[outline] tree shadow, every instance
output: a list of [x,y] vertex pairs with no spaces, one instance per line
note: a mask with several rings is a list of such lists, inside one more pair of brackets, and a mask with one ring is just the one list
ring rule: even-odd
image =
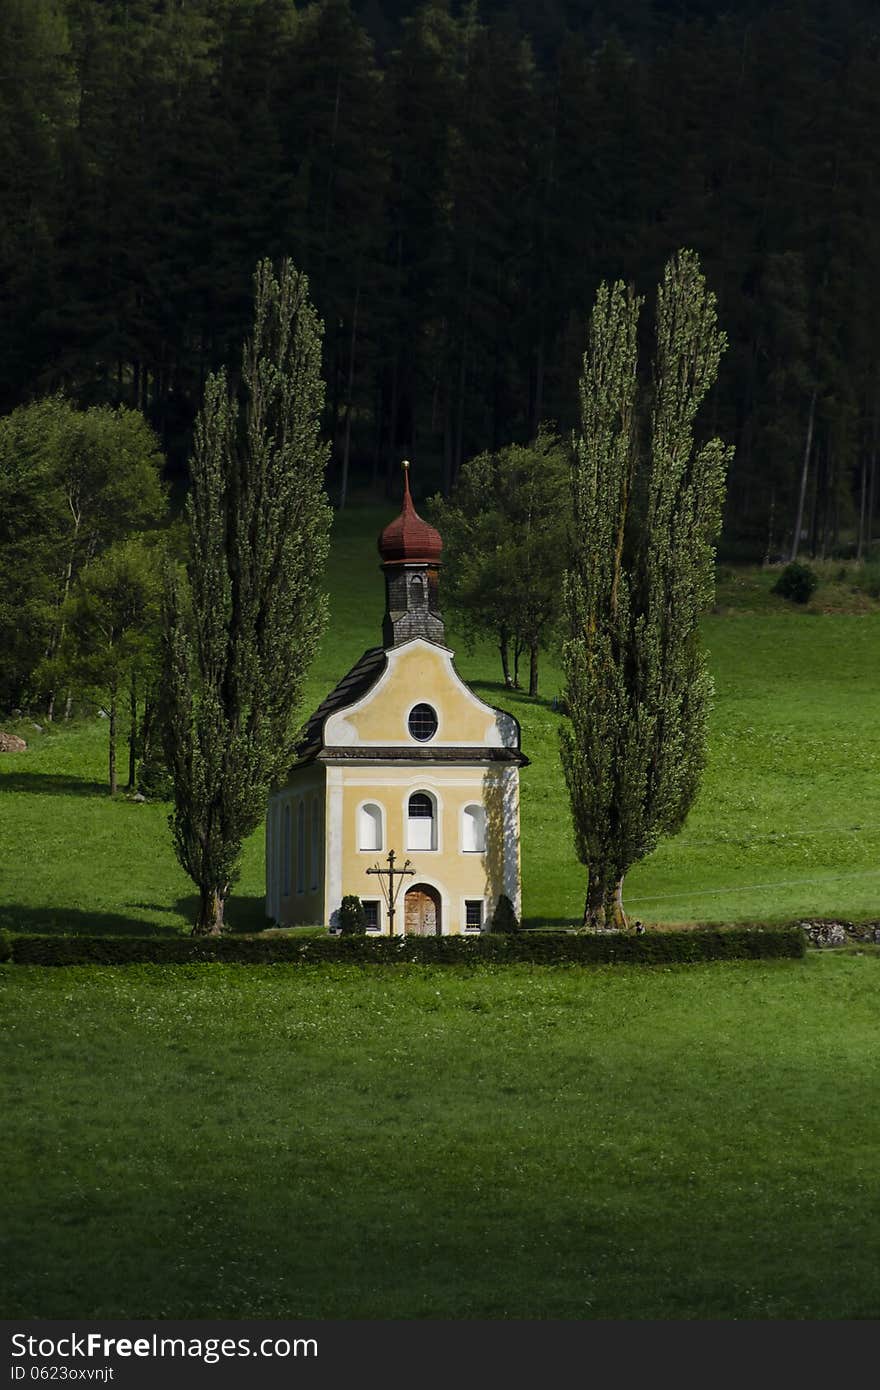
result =
[[483,776],[483,802],[486,812],[485,894],[491,903],[490,918],[502,894],[507,896],[516,912],[519,906],[519,847],[518,786],[515,768],[489,768]]
[[11,904],[0,907],[0,927],[13,932],[65,936],[149,936],[174,937],[185,933],[182,927],[147,922],[124,913],[88,911],[76,908],[55,907],[50,909]]
[[[270,919],[266,917],[264,896],[256,896],[233,893],[227,899],[224,915],[225,928],[231,935],[248,934],[264,931],[272,925]],[[194,893],[177,899],[173,908],[183,916],[190,927],[196,922],[200,902],[199,895]]]
[[86,781],[78,777],[61,774],[16,771],[4,772],[0,773],[0,790],[11,792],[22,792],[26,793],[109,797],[109,784]]
[[504,699],[517,701],[521,700],[531,706],[540,706],[562,714],[559,708],[560,695],[548,696],[540,695],[530,696],[526,687],[522,686],[518,688],[505,685],[503,681],[492,681],[480,680],[470,682],[473,689],[482,697],[486,697],[488,702],[494,704],[494,698],[488,698],[497,695],[501,698],[501,708],[504,709]]

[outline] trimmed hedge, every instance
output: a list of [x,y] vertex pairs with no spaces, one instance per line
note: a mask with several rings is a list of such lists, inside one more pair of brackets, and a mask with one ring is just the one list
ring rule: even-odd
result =
[[11,958],[15,964],[50,966],[82,965],[169,964],[212,962],[247,964],[290,964],[336,962],[380,964],[407,962],[430,964],[529,963],[546,965],[618,963],[651,964],[699,962],[720,959],[796,958],[805,955],[805,936],[798,926],[774,929],[737,929],[647,933],[640,935],[601,935],[543,932],[494,935],[423,937],[372,937],[348,936],[301,939],[281,937],[157,938],[71,937],[23,935],[11,936]]

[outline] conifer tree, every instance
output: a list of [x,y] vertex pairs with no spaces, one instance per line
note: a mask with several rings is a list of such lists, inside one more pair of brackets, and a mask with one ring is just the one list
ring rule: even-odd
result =
[[296,732],[295,716],[304,680],[325,620],[325,598],[317,591],[327,555],[330,515],[322,484],[327,451],[318,434],[324,392],[320,372],[322,326],[309,300],[307,278],[285,261],[277,278],[268,260],[256,268],[253,334],[243,350],[240,392],[236,395],[223,370],[209,377],[196,430],[187,513],[189,532],[188,578],[170,576],[166,598],[163,725],[167,763],[174,783],[173,840],[180,863],[198,887],[201,899],[195,934],[217,934],[222,930],[225,900],[236,877],[242,842],[263,816],[270,786],[290,766]]
[[620,283],[600,287],[592,317],[581,388],[581,427],[573,453],[574,561],[565,581],[567,637],[564,647],[568,722],[561,732],[562,758],[571,804],[577,854],[589,874],[583,925],[625,925],[621,891],[626,870],[655,847],[660,836],[680,830],[696,794],[705,758],[705,737],[711,682],[699,643],[698,618],[712,594],[713,540],[719,528],[725,472],[732,453],[716,439],[697,449],[693,437],[697,410],[715,379],[725,339],[717,327],[714,296],[707,291],[695,254],[683,250],[668,263],[658,297],[651,419],[648,448],[640,447],[636,333],[641,302]]

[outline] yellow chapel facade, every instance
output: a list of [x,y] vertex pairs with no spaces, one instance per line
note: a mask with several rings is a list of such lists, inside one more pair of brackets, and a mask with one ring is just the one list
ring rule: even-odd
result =
[[393,934],[471,934],[486,930],[502,893],[521,914],[519,807],[519,768],[529,762],[520,749],[520,726],[514,717],[481,701],[458,675],[445,639],[438,598],[442,543],[438,532],[415,513],[406,472],[403,510],[378,539],[387,592],[382,646],[369,649],[308,720],[288,780],[270,796],[266,837],[267,915],[281,925],[335,924],[343,896],[358,895],[365,907],[368,931],[387,935],[391,929],[387,875],[367,871],[386,868],[392,850],[396,869],[411,871],[395,882]]

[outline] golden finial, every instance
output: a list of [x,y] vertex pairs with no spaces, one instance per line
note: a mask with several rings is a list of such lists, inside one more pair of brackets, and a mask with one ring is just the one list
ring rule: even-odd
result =
[[407,458],[402,461],[402,468],[407,471],[410,467],[410,462]]

